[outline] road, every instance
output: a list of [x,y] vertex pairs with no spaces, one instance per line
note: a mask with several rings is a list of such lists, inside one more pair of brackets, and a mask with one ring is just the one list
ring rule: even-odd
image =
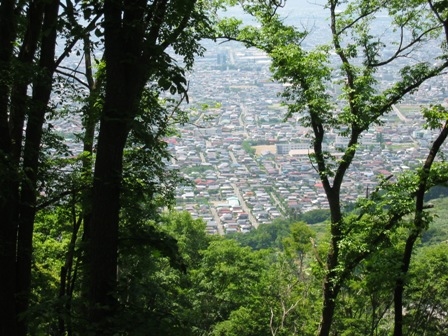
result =
[[246,113],[247,109],[245,105],[244,104],[240,104],[241,114],[240,112],[239,118],[239,122],[241,126],[242,126],[244,131],[243,132],[245,139],[249,138],[249,135],[245,127],[245,123],[244,120]]
[[284,207],[277,197],[273,192],[269,192],[269,193],[271,197],[274,201],[277,207],[283,214],[284,215],[286,215],[286,211]]
[[231,183],[232,188],[233,188],[236,195],[237,196],[240,203],[240,205],[243,211],[248,214],[249,220],[252,226],[256,228],[258,228],[258,223],[254,216],[252,214],[250,210],[240,192],[239,188],[233,183]]
[[396,113],[400,120],[404,121],[405,122],[409,121],[407,119],[399,110],[395,105],[392,105],[392,108],[395,113]]
[[237,164],[238,162],[233,153],[234,152],[229,151],[229,155],[232,161],[232,163]]
[[218,215],[216,208],[212,207],[211,208],[211,212],[213,216],[216,223],[217,223],[217,227],[219,235],[223,235],[225,234],[224,229],[222,225],[221,221]]

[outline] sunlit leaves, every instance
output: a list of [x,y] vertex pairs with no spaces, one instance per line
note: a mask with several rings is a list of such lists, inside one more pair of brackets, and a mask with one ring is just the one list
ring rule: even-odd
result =
[[303,261],[305,254],[309,253],[313,247],[313,242],[315,238],[316,234],[306,223],[302,222],[298,222],[293,224],[292,224],[290,228],[291,232],[290,236],[284,239],[283,243],[285,246],[285,250],[288,254],[294,258],[299,258],[301,268],[303,265]]
[[426,120],[425,128],[434,129],[440,129],[448,120],[448,112],[446,108],[441,105],[432,105],[428,108],[423,108],[422,113],[423,111],[423,115]]
[[410,273],[410,279],[408,287],[407,302],[406,308],[408,312],[405,316],[409,326],[407,330],[407,334],[412,335],[417,335],[423,333],[429,333],[432,335],[442,335],[446,334],[447,328],[444,316],[448,307],[448,303],[447,299],[448,295],[447,288],[448,290],[448,246],[445,242],[440,244],[422,249],[417,255],[411,266]]
[[248,247],[241,248],[236,241],[230,240],[218,240],[213,242],[209,245],[208,249],[202,252],[202,260],[199,268],[192,273],[192,281],[198,285],[191,289],[196,299],[193,305],[197,315],[191,317],[199,319],[195,322],[205,331],[210,330],[215,323],[228,319],[232,311],[236,310],[243,305],[251,305],[254,301],[264,269],[267,267],[266,259],[267,251],[254,252]]
[[234,18],[224,18],[222,19],[221,19],[217,26],[219,36],[230,37],[235,37],[239,36],[240,31],[242,23],[242,20]]

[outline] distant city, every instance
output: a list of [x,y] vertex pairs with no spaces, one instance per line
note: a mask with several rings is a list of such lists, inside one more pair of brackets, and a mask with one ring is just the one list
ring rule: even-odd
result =
[[[328,209],[328,203],[318,176],[308,156],[312,151],[308,135],[310,131],[298,123],[299,114],[285,121],[286,108],[281,106],[278,94],[282,89],[282,85],[271,81],[269,69],[270,59],[257,49],[248,49],[235,42],[209,44],[206,56],[197,60],[195,71],[190,77],[190,98],[193,103],[221,104],[219,108],[211,108],[207,111],[192,116],[191,123],[181,128],[181,136],[168,139],[174,159],[171,167],[180,169],[188,179],[194,182],[194,186],[179,187],[177,191],[177,210],[187,210],[196,218],[204,218],[209,233],[220,233],[247,232],[261,224],[270,224],[274,219],[289,217],[315,209]],[[448,96],[448,79],[446,75],[424,83],[417,92],[406,97],[404,101],[383,118],[384,125],[372,127],[363,137],[356,157],[343,185],[343,200],[348,205],[377,185],[379,175],[387,176],[410,169],[426,156],[435,133],[424,129],[420,106],[432,103],[444,103]],[[330,152],[338,153],[338,147],[345,147],[347,139],[331,131],[327,134],[326,143]],[[379,84],[384,90],[399,78],[393,68],[387,68],[378,74]],[[341,93],[339,86],[327,88],[335,97]]]
[[[203,111],[199,109],[190,114],[190,122],[180,127],[180,136],[166,139],[174,159],[169,164],[169,169],[178,169],[193,185],[179,186],[176,193],[176,209],[189,211],[194,218],[203,218],[210,234],[245,233],[263,224],[268,224],[277,218],[292,217],[296,214],[316,209],[328,209],[328,203],[318,176],[309,158],[312,150],[308,135],[310,131],[299,124],[300,113],[284,121],[287,109],[282,106],[278,94],[282,89],[282,85],[272,81],[269,69],[270,59],[262,52],[253,48],[248,49],[236,42],[217,43],[210,41],[204,41],[207,51],[203,57],[197,59],[195,67],[189,78],[189,96],[192,107],[208,103],[209,108]],[[343,200],[348,205],[363,196],[377,184],[379,175],[387,176],[411,169],[427,155],[435,133],[424,129],[420,106],[448,102],[448,76],[444,75],[426,82],[413,94],[408,96],[387,115],[383,117],[384,124],[372,127],[362,138],[361,145],[343,184]],[[296,7],[283,9],[289,15],[288,20],[296,19],[312,29],[312,39],[303,46],[310,47],[328,41],[328,23],[324,18],[321,6],[314,6],[315,11],[307,6],[308,12],[299,12]],[[75,154],[80,150],[72,134],[81,131],[80,121],[66,119],[54,122],[55,130],[67,135],[67,143]],[[385,89],[399,78],[395,67],[385,67],[377,73],[380,89]],[[336,132],[328,131],[325,142],[328,151],[336,153],[347,144],[347,140]],[[341,93],[340,86],[332,84],[327,91],[336,97]],[[422,59],[429,59],[430,45],[417,55]],[[381,28],[381,21],[386,19],[380,17],[375,23]],[[403,58],[402,65],[410,60]],[[385,50],[392,55],[393,50]]]

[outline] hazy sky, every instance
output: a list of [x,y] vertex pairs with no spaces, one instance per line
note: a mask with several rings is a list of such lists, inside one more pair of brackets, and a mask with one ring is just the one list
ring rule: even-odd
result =
[[[326,2],[325,0],[287,0],[285,8],[280,8],[279,12],[284,16],[299,18],[324,18],[327,14],[323,7]],[[227,11],[229,15],[240,16],[242,13],[241,9],[233,8]]]
[[[304,27],[313,31],[320,28],[328,27],[328,10],[324,9],[325,0],[287,0],[286,5],[284,8],[279,9],[278,13],[283,17],[285,17],[287,23],[300,27]],[[230,8],[223,16],[232,16],[243,19],[249,24],[254,23],[250,16],[243,14],[243,11],[239,8]]]

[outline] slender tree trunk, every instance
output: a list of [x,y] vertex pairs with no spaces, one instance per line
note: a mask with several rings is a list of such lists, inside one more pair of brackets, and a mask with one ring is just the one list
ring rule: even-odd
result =
[[331,328],[336,305],[336,299],[338,295],[339,291],[339,287],[333,284],[334,278],[329,275],[328,278],[325,279],[323,289],[323,296],[324,296],[321,321],[319,328],[318,335],[322,336],[325,335],[330,335]]
[[319,336],[328,336],[330,333],[334,315],[336,304],[336,300],[340,289],[339,280],[336,273],[335,269],[337,265],[338,259],[337,237],[333,236],[331,246],[332,252],[327,254],[327,273],[325,276],[323,283],[323,304],[320,323],[318,333]]
[[[71,334],[71,308],[72,290],[71,285],[74,281],[73,268],[75,251],[78,235],[82,220],[82,216],[80,216],[78,220],[74,208],[72,212],[73,228],[71,238],[66,255],[64,266],[61,267],[60,276],[60,280],[59,299],[61,299],[61,308],[60,315],[58,319],[58,325],[59,335],[65,335],[67,330],[67,334]],[[74,198],[72,202],[77,202]],[[73,209],[75,206],[73,203]]]
[[423,220],[424,202],[424,197],[426,192],[429,175],[433,163],[441,147],[448,136],[448,122],[445,122],[445,124],[437,138],[434,142],[426,159],[419,177],[419,187],[416,193],[416,199],[414,219],[414,226],[406,241],[405,248],[402,259],[401,272],[396,281],[394,292],[394,336],[403,336],[403,298],[405,282],[405,277],[409,269],[410,263],[411,263],[412,253],[415,243],[426,227]]
[[404,282],[404,277],[407,272],[409,268],[412,253],[414,244],[418,236],[416,232],[410,235],[406,241],[405,249],[402,260],[401,273],[396,281],[394,292],[394,336],[403,336],[403,299],[405,280]]
[[[99,109],[96,105],[99,98],[101,87],[101,83],[94,80],[91,58],[91,42],[88,35],[83,38],[84,48],[84,53],[86,73],[85,74],[89,88],[89,96],[83,114],[83,125],[84,129],[82,166],[81,171],[83,181],[86,185],[86,188],[83,188],[81,194],[81,211],[83,231],[82,240],[87,247],[90,238],[90,227],[92,204],[92,186],[90,183],[93,173],[93,149],[95,138],[95,130],[96,126],[99,121]],[[90,253],[88,248],[83,248],[80,257],[82,261],[81,264],[82,273],[81,278],[81,296],[87,304],[89,298],[89,284],[88,277],[89,271],[88,267],[90,258],[89,257]],[[83,310],[82,315],[87,316],[87,307],[83,305]],[[101,81],[103,76],[97,80]]]
[[340,228],[342,217],[340,202],[340,183],[331,187],[325,182],[326,189],[325,190],[330,205],[331,219],[331,233],[330,250],[327,255],[326,268],[327,273],[326,273],[323,284],[323,304],[320,323],[318,333],[319,336],[328,336],[330,333],[334,315],[336,304],[336,300],[339,293],[341,280],[337,278],[336,269],[339,258],[339,247],[338,245],[341,238],[341,230]]
[[[86,72],[85,73],[89,87],[89,95],[84,112],[83,122],[84,130],[83,143],[82,174],[82,178],[87,187],[82,189],[81,200],[83,233],[82,240],[85,244],[80,257],[82,261],[81,266],[82,271],[81,282],[81,296],[85,303],[89,302],[89,276],[90,252],[88,245],[90,238],[90,228],[92,205],[92,186],[91,182],[93,173],[93,150],[96,126],[99,121],[99,109],[96,105],[99,98],[101,88],[101,84],[94,79],[91,58],[91,42],[87,35],[84,39],[84,52]],[[88,316],[88,307],[83,304],[81,315]],[[103,76],[97,80],[101,81]]]

